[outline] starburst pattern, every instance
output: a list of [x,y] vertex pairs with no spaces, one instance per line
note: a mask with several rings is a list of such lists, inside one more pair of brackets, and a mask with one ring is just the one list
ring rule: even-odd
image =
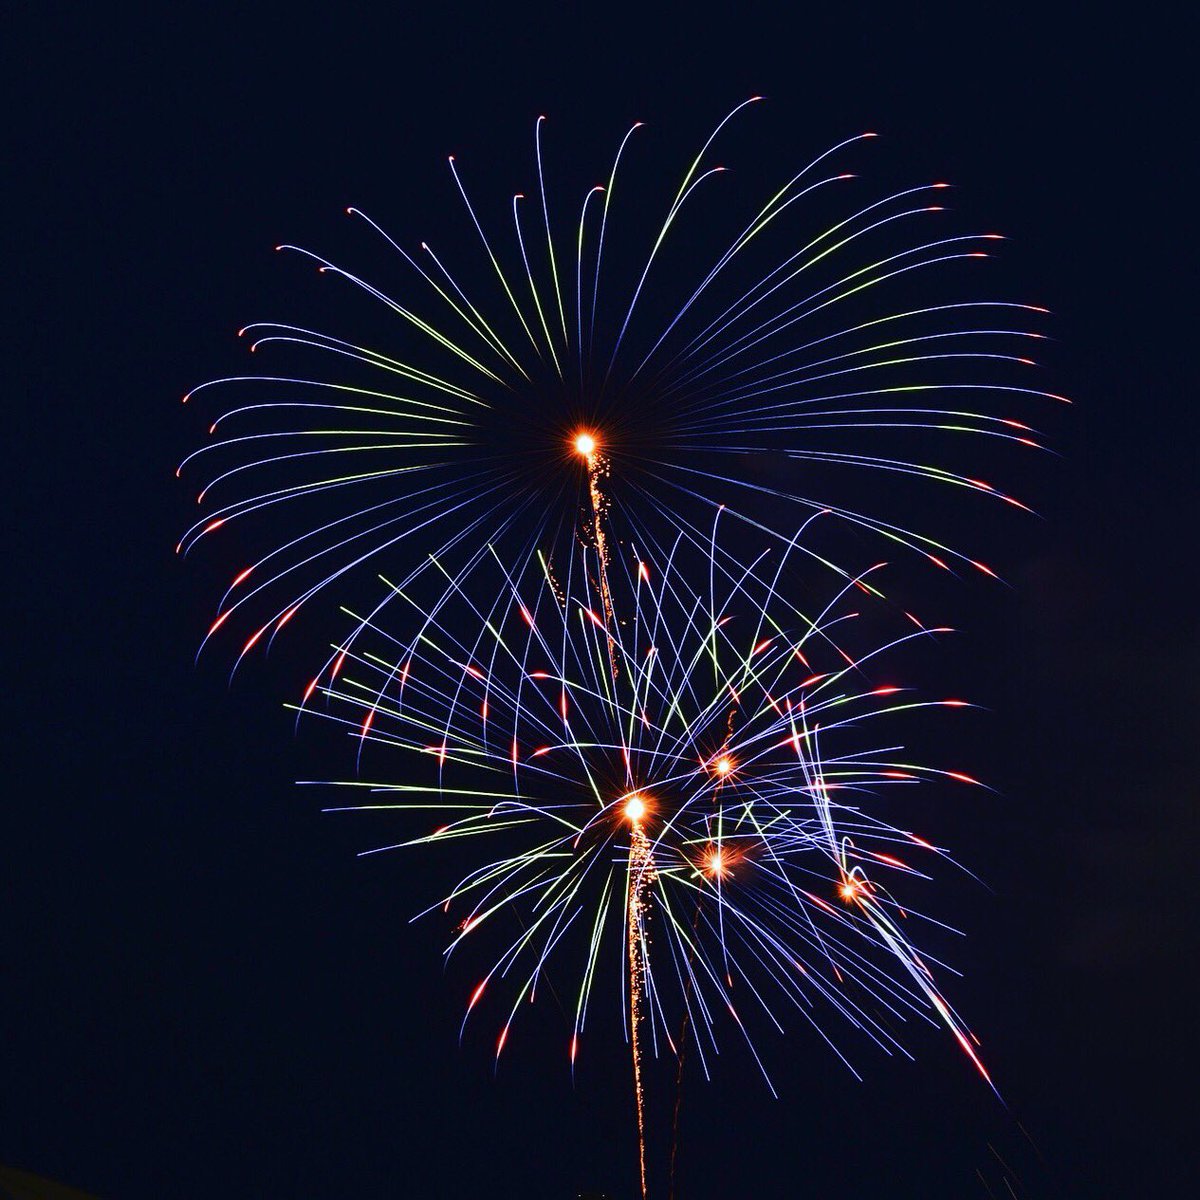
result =
[[[404,814],[419,830],[385,849],[423,849],[473,838],[478,863],[430,908],[454,923],[448,957],[469,939],[486,943],[488,930],[516,929],[471,993],[469,1012],[490,992],[501,993],[498,1056],[520,1007],[549,970],[576,981],[569,1045],[573,1064],[607,948],[626,946],[623,991],[640,1075],[639,1030],[644,1023],[654,1047],[674,1047],[680,1017],[687,1013],[705,1062],[723,1020],[737,1029],[760,1061],[749,1026],[762,1022],[781,1030],[792,1008],[833,1044],[828,1018],[837,1014],[888,1051],[898,1048],[894,1022],[923,1015],[945,1024],[982,1072],[970,1034],[936,986],[930,958],[916,949],[911,929],[929,920],[895,896],[945,855],[927,840],[880,817],[873,803],[881,791],[939,777],[972,784],[964,773],[909,763],[886,730],[895,715],[927,706],[963,707],[962,701],[921,699],[896,685],[873,686],[871,672],[898,644],[938,633],[913,623],[883,645],[870,645],[859,603],[896,615],[872,600],[864,578],[852,578],[812,612],[785,595],[800,541],[744,563],[727,548],[741,533],[714,529],[707,543],[680,537],[656,563],[630,552],[609,565],[583,546],[557,574],[544,556],[513,566],[491,557],[501,598],[485,611],[463,590],[431,615],[401,587],[340,647],[336,677],[320,688],[331,704],[315,711],[344,724],[383,769],[384,781],[346,784],[373,792],[370,802],[335,807]],[[425,759],[425,782],[386,782],[413,777],[412,755]],[[418,629],[409,639],[390,633],[392,625]]]

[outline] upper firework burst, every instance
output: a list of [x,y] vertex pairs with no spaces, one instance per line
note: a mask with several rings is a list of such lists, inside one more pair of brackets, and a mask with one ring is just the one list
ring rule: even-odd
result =
[[465,579],[492,543],[512,551],[572,533],[597,473],[579,471],[580,458],[603,470],[605,502],[678,529],[681,508],[703,524],[706,507],[733,501],[783,537],[807,511],[830,510],[943,566],[989,567],[938,541],[937,530],[909,529],[889,498],[865,499],[862,468],[988,494],[1020,504],[962,466],[961,435],[1035,448],[1027,409],[1048,394],[1027,380],[1035,305],[978,296],[977,283],[960,271],[986,255],[997,234],[948,230],[940,217],[945,184],[937,181],[867,196],[846,166],[870,132],[847,139],[779,177],[760,199],[744,207],[718,154],[750,99],[723,119],[655,210],[626,179],[639,160],[640,123],[628,131],[596,186],[569,208],[551,202],[552,174],[543,169],[544,117],[535,124],[534,186],[502,213],[481,210],[470,198],[465,167],[450,158],[451,189],[462,203],[462,238],[448,249],[401,242],[355,208],[384,257],[355,272],[293,245],[279,248],[308,257],[325,277],[379,309],[389,322],[378,344],[366,346],[350,314],[334,333],[270,322],[242,329],[251,349],[279,364],[261,373],[213,380],[189,394],[227,401],[210,425],[212,440],[182,463],[205,512],[180,541],[181,551],[237,522],[244,546],[210,632],[232,629],[243,654],[329,584],[371,562],[408,581],[436,555],[453,580]]

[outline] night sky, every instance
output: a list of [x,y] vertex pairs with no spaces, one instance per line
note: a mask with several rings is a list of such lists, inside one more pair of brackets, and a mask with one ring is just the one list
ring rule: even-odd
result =
[[634,1196],[633,1128],[624,1045],[597,1050],[572,1089],[558,1028],[543,1037],[529,1020],[495,1078],[486,1042],[457,1043],[462,987],[440,971],[441,930],[407,920],[444,880],[421,881],[417,859],[354,857],[380,839],[292,782],[307,772],[339,774],[282,710],[310,674],[304,633],[229,684],[221,653],[192,662],[229,562],[172,552],[196,508],[173,467],[205,434],[202,416],[178,404],[188,387],[245,365],[239,325],[307,313],[316,278],[271,253],[277,241],[343,248],[346,204],[362,205],[410,242],[445,219],[448,152],[508,192],[530,184],[533,118],[549,113],[567,170],[600,171],[632,119],[649,121],[680,160],[739,99],[764,92],[771,116],[740,143],[741,158],[795,163],[852,132],[879,130],[878,183],[946,177],[965,222],[1004,231],[997,283],[1053,310],[1041,383],[1077,401],[1042,421],[1060,458],[994,457],[994,476],[1038,508],[1037,518],[975,505],[953,519],[1013,586],[967,580],[929,593],[961,630],[935,668],[989,709],[956,732],[958,761],[997,789],[944,816],[945,838],[987,886],[953,884],[944,901],[970,936],[952,951],[965,977],[946,986],[982,1040],[1007,1108],[982,1085],[944,1034],[914,1037],[915,1063],[858,1049],[859,1084],[803,1029],[768,1048],[779,1102],[732,1043],[711,1084],[690,1076],[682,1105],[680,1197],[985,1197],[1008,1177],[1021,1200],[1190,1194],[1198,1189],[1188,1059],[1194,1030],[1191,911],[1197,767],[1196,394],[1187,348],[1194,339],[1192,140],[1176,28],[1137,5],[1116,26],[1038,8],[867,9],[835,19],[776,9],[600,5],[427,10],[401,5],[325,13],[245,6],[170,18],[150,9],[81,17],[30,8],[13,43],[8,291],[18,314],[7,326],[8,743],[0,834],[0,1161],[117,1200],[230,1196]]

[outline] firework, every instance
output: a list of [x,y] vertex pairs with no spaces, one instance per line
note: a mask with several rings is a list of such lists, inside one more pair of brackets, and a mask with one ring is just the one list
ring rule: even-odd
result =
[[[643,1046],[676,1054],[685,1017],[706,1075],[722,1025],[745,1043],[770,1085],[755,1030],[785,1030],[796,1013],[849,1063],[830,1026],[842,1021],[888,1052],[900,1049],[896,1025],[913,1017],[944,1024],[986,1079],[972,1036],[935,983],[936,962],[916,947],[922,933],[939,926],[906,897],[947,855],[928,839],[880,815],[880,793],[934,779],[975,782],[959,771],[908,762],[890,727],[903,713],[927,707],[964,707],[960,700],[933,700],[873,677],[890,650],[941,632],[901,617],[906,628],[879,644],[871,630],[897,615],[856,576],[810,611],[794,600],[799,538],[748,560],[727,548],[746,541],[739,518],[725,512],[707,538],[682,536],[650,555],[632,545],[606,562],[585,545],[560,564],[537,554],[521,565],[490,556],[495,585],[470,594],[459,589],[431,615],[405,587],[393,586],[389,604],[357,620],[354,636],[339,648],[337,675],[319,688],[330,704],[314,711],[344,726],[384,777],[341,785],[371,795],[332,810],[388,813],[409,824],[408,836],[367,853],[469,846],[471,866],[426,911],[452,927],[447,959],[470,941],[492,955],[468,994],[465,1019],[490,1005],[498,1060],[518,1014],[553,970],[556,994],[570,988],[566,1049],[574,1071],[592,1002],[622,995],[642,1127]],[[500,597],[480,608],[475,594]]]
[[[464,234],[448,255],[425,243],[407,248],[357,208],[347,210],[383,251],[360,273],[296,246],[279,247],[308,261],[336,288],[347,316],[337,334],[275,322],[249,325],[240,332],[269,369],[205,383],[189,395],[225,403],[211,422],[209,442],[182,463],[204,512],[179,543],[183,552],[236,523],[243,548],[208,635],[234,632],[243,653],[263,644],[319,592],[377,566],[407,586],[437,558],[451,585],[463,585],[496,545],[511,557],[574,537],[577,510],[598,504],[594,471],[581,478],[579,458],[605,464],[605,504],[661,521],[667,537],[679,509],[701,512],[728,501],[760,518],[783,541],[805,514],[828,509],[944,568],[992,569],[894,517],[867,512],[848,467],[919,479],[1024,505],[978,477],[937,462],[966,435],[1025,448],[1039,446],[1025,410],[1050,394],[1029,383],[1036,305],[976,297],[960,272],[987,255],[996,235],[946,229],[940,181],[867,196],[848,167],[872,133],[850,137],[792,171],[749,206],[717,154],[757,97],[724,118],[651,217],[658,158],[647,160],[641,123],[628,130],[609,168],[576,209],[555,206],[543,161],[544,117],[535,124],[535,188],[500,219],[473,204],[461,165],[450,159],[452,189],[463,206]],[[366,346],[349,331],[364,302],[389,319],[382,345]],[[913,458],[913,438],[929,446]]]
[[[186,396],[225,397],[205,444],[178,469],[201,476],[202,515],[178,543],[181,553],[236,524],[247,547],[204,640],[237,629],[241,660],[330,587],[347,602],[378,571],[386,573],[384,599],[365,610],[310,680],[297,709],[344,725],[385,778],[344,784],[372,795],[341,810],[388,812],[407,830],[379,850],[454,848],[469,865],[429,910],[453,923],[448,958],[469,938],[492,956],[466,999],[466,1014],[491,1009],[499,1060],[519,1010],[550,972],[573,987],[566,1041],[573,1071],[594,1001],[618,994],[632,1054],[643,1197],[646,1193],[644,1056],[668,1051],[680,1061],[687,1029],[706,1076],[722,1025],[738,1034],[769,1082],[760,1034],[802,1019],[850,1065],[834,1029],[848,1027],[890,1053],[909,1018],[944,1026],[989,1084],[972,1034],[942,994],[922,933],[944,925],[921,911],[918,893],[947,853],[887,815],[882,793],[933,779],[975,783],[959,770],[910,763],[890,731],[912,709],[964,706],[873,681],[881,654],[938,632],[884,603],[876,569],[852,572],[830,557],[816,533],[828,524],[871,534],[947,570],[992,568],[897,517],[893,484],[909,478],[1026,507],[954,459],[968,434],[977,442],[1040,450],[1029,409],[1057,396],[1030,383],[1037,305],[979,295],[963,278],[999,235],[945,229],[940,181],[863,197],[849,165],[873,133],[845,138],[747,203],[715,152],[754,97],[722,119],[655,212],[652,183],[627,184],[643,134],[636,123],[577,208],[558,208],[543,163],[544,117],[535,124],[536,191],[514,197],[503,226],[473,202],[458,162],[449,165],[469,236],[444,254],[425,242],[408,248],[355,208],[383,252],[364,273],[294,246],[282,246],[387,319],[379,340],[352,336],[354,307],[337,333],[268,322],[241,330],[251,349],[281,365],[204,384]],[[905,623],[902,632],[878,639],[880,612]],[[872,477],[890,485],[872,501]]]

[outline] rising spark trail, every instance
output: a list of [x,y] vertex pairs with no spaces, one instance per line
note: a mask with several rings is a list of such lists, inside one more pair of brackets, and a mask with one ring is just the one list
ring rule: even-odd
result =
[[647,1197],[645,1098],[641,1041],[645,981],[643,959],[648,953],[648,935],[645,927],[647,911],[647,889],[653,881],[653,857],[652,844],[643,827],[645,804],[636,794],[626,804],[625,813],[630,823],[631,845],[626,907],[630,1034],[632,1053],[638,1134],[640,1180],[643,1200]]

